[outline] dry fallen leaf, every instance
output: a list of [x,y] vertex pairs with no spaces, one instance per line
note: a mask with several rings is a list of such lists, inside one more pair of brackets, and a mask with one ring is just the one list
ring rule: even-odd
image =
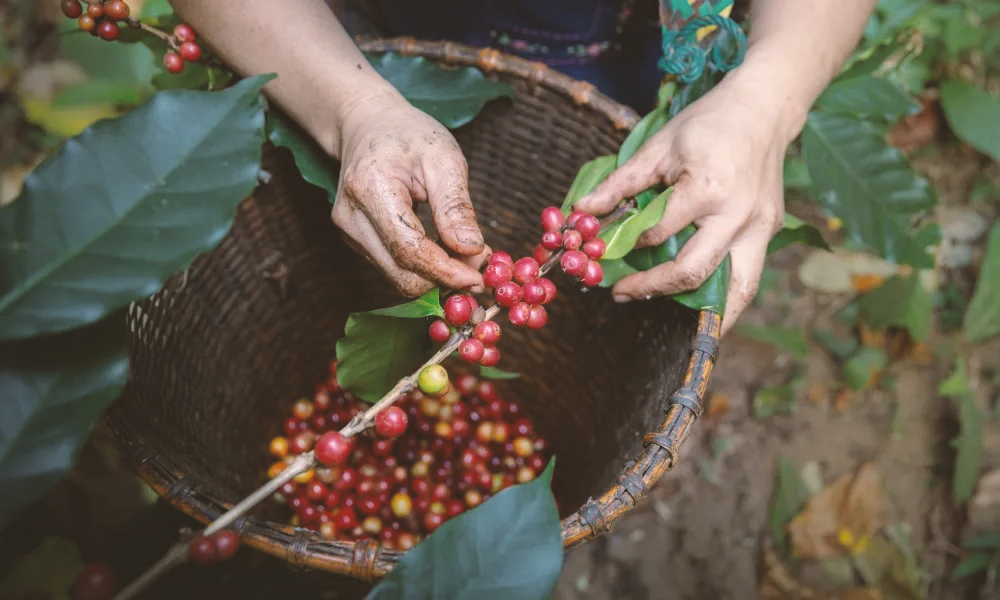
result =
[[810,385],[807,395],[809,402],[816,406],[822,406],[826,405],[830,398],[831,390],[829,383],[825,381],[817,381]]
[[936,101],[929,98],[921,99],[922,109],[919,113],[902,117],[886,136],[886,142],[904,153],[908,153],[928,145],[934,140],[940,125]]
[[799,268],[798,275],[803,284],[812,289],[828,293],[853,293],[855,289],[852,280],[852,276],[876,276],[885,278],[896,274],[899,267],[876,256],[862,252],[855,252],[843,250],[835,250],[831,252],[823,250],[816,250],[807,257]]
[[850,279],[854,291],[860,294],[867,294],[881,285],[885,281],[886,277],[878,274],[852,273]]
[[721,418],[728,413],[730,405],[729,400],[727,395],[718,392],[710,395],[707,404],[706,415],[711,420],[716,420]]
[[835,398],[833,408],[838,413],[846,411],[850,406],[853,400],[854,394],[853,389],[845,388],[839,391]]
[[814,591],[798,582],[790,572],[779,556],[770,546],[765,546],[763,556],[763,572],[759,587],[760,596],[766,600],[812,600],[817,597]]
[[864,551],[870,539],[886,522],[886,503],[879,474],[871,463],[863,463],[854,474],[844,476],[822,490],[808,501],[805,509],[793,519],[789,526],[793,555],[799,558],[820,558],[844,555],[855,555]]

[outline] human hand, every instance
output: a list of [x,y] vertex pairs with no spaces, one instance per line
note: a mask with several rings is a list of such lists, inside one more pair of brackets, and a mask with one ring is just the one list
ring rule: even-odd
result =
[[639,193],[660,182],[674,187],[662,220],[641,235],[637,247],[659,245],[692,222],[699,230],[684,246],[675,260],[621,279],[611,290],[617,302],[675,294],[700,287],[728,253],[731,257],[731,272],[722,333],[727,331],[756,295],[770,238],[783,226],[783,157],[792,136],[777,102],[772,103],[752,87],[728,78],[685,109],[648,140],[633,157],[574,207],[597,215],[609,213],[622,199]]
[[[490,252],[484,243],[469,196],[467,164],[456,141],[444,127],[395,93],[361,99],[347,112],[342,124],[341,167],[338,192],[332,212],[332,220],[342,231],[349,244],[365,256],[387,276],[404,296],[417,296],[437,285],[459,290],[483,291],[483,281],[478,269]],[[414,202],[428,201],[443,248],[428,237],[414,210]]]

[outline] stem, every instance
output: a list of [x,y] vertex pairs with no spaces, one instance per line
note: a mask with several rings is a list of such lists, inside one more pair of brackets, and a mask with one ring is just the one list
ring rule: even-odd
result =
[[[412,374],[399,380],[391,390],[362,413],[356,416],[338,432],[345,437],[351,437],[363,431],[372,425],[377,415],[397,401],[405,394],[416,387],[418,374],[428,366],[439,364],[472,335],[473,325],[469,324],[458,329],[441,348]],[[283,484],[316,465],[315,454],[311,451],[300,455],[280,473],[208,525],[201,533],[210,536],[229,526],[279,489]],[[157,562],[116,596],[114,600],[128,600],[175,566],[187,561],[188,541],[182,540],[170,548],[164,557]],[[602,229],[622,217],[635,207],[634,198],[623,202],[601,221]],[[539,275],[544,275],[558,263],[565,250],[559,249],[539,268]],[[494,304],[486,309],[482,320],[491,320],[500,312],[501,306]]]

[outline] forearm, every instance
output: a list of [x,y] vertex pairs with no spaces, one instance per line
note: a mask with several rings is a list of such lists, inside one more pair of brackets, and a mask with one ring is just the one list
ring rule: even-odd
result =
[[859,40],[865,24],[877,0],[755,0],[751,8],[751,27],[746,58],[742,65],[726,77],[754,88],[760,93],[768,96],[790,140],[796,136],[803,126],[809,108],[839,70]]
[[242,74],[277,73],[279,77],[265,86],[265,92],[311,134],[331,156],[340,157],[342,124],[351,110],[376,97],[399,98],[397,92],[374,71],[324,2],[317,0],[172,0],[176,9],[199,33],[200,37],[234,69]]

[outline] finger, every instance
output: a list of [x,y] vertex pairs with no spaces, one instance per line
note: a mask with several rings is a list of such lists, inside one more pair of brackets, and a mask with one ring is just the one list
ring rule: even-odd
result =
[[493,250],[488,245],[484,245],[483,251],[474,256],[458,256],[456,259],[474,269],[477,271],[481,271],[482,267],[487,261]]
[[699,196],[689,177],[683,177],[675,184],[674,189],[669,198],[662,218],[658,223],[641,234],[635,247],[655,246],[664,242],[688,225],[709,214],[714,208],[714,203],[706,201]]
[[371,178],[368,186],[359,191],[368,196],[358,203],[397,265],[435,283],[452,289],[478,292],[484,289],[481,274],[474,269],[451,257],[439,246],[426,236],[423,226],[413,211],[411,202],[405,186],[395,179]]
[[467,165],[461,153],[452,155],[436,155],[425,157],[423,165],[428,201],[432,209],[434,222],[444,245],[459,254],[466,256],[474,256],[482,253],[484,241],[469,194]]
[[646,145],[623,165],[614,171],[589,194],[580,199],[573,207],[592,214],[605,214],[611,211],[622,199],[639,193],[653,186],[661,180],[658,167],[662,158],[662,150]]
[[[381,242],[375,230],[364,215],[357,212],[349,227],[340,229],[343,239],[357,252],[366,258],[380,270],[394,285],[401,294],[408,297],[416,297],[425,293],[434,287],[433,283],[411,272],[404,270],[397,265]],[[348,230],[354,233],[349,235]]]
[[741,226],[733,222],[718,218],[707,222],[684,246],[674,261],[667,262],[644,272],[628,276],[617,283],[612,290],[615,301],[622,302],[638,299],[647,299],[655,296],[670,295],[698,288],[712,274],[728,251],[734,238],[740,230]]
[[730,251],[731,261],[731,272],[725,312],[722,322],[722,335],[726,335],[736,323],[738,319],[756,296],[766,257],[766,250],[770,237],[767,231],[760,230],[746,232],[735,241]]

